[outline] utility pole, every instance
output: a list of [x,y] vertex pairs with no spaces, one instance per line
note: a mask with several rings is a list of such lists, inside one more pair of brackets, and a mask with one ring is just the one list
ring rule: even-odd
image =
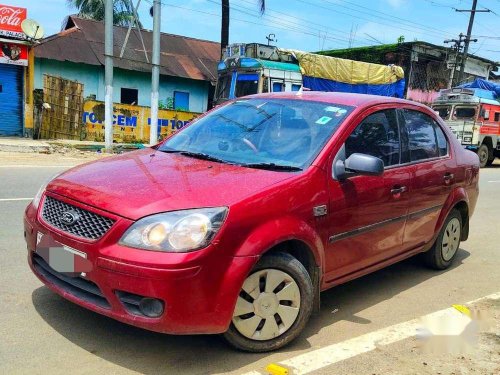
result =
[[456,69],[458,65],[458,57],[462,50],[463,43],[465,42],[465,35],[461,33],[459,35],[459,39],[453,39],[445,40],[444,43],[453,43],[453,45],[452,49],[454,52],[454,61],[451,66],[451,71],[447,89],[453,87],[453,82],[455,74]]
[[[468,23],[467,36],[466,34],[464,49],[462,57],[460,70],[458,80],[458,84],[462,83],[464,72],[466,62],[468,54],[469,44],[471,40],[471,35],[474,21],[475,13],[480,12],[492,12],[488,9],[484,9],[478,10],[476,9],[477,5],[477,0],[473,0],[472,9],[463,10],[455,9],[458,12],[470,12],[469,25]],[[476,41],[478,40],[473,40]]]
[[160,35],[161,13],[161,5],[160,0],[154,0],[153,5],[153,33],[152,56],[152,81],[151,104],[150,142],[151,146],[158,142],[158,112],[159,90],[159,80],[160,58]]
[[105,76],[105,147],[106,151],[111,151],[113,140],[113,0],[105,0]]

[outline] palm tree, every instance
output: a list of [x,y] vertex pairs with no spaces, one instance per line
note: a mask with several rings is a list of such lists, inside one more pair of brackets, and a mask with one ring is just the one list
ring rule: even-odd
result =
[[[85,18],[101,21],[103,21],[105,16],[105,0],[67,0],[67,4],[72,8],[78,9],[78,16]],[[113,21],[114,25],[127,26],[133,21],[133,10],[131,0],[113,0]]]
[[[222,13],[221,26],[221,56],[222,56],[224,49],[229,43],[229,33],[230,11],[230,7],[229,0],[221,0]],[[265,12],[265,0],[259,0],[260,11],[261,15]]]

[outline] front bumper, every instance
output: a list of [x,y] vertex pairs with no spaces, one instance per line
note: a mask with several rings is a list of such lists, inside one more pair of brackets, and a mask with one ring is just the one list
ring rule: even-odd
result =
[[[181,254],[161,253],[128,248],[116,244],[124,231],[131,223],[128,219],[118,218],[113,228],[100,239],[93,242],[74,238],[44,223],[39,217],[34,207],[30,204],[25,211],[24,228],[28,251],[28,262],[35,275],[49,288],[63,297],[83,307],[131,325],[158,332],[173,334],[212,334],[225,332],[229,326],[238,294],[245,278],[257,260],[255,257],[235,257],[225,254],[213,245],[195,252]],[[38,232],[48,234],[60,243],[87,254],[88,259],[92,264],[92,269],[80,277],[66,279],[48,266],[36,253],[37,237]],[[139,296],[158,299],[164,302],[164,313],[158,318],[143,317],[126,302],[130,297]],[[81,204],[58,196],[76,206]]]

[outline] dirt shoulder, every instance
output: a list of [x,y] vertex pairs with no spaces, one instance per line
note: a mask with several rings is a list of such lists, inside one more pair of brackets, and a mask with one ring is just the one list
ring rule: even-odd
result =
[[38,166],[72,166],[84,163],[89,161],[102,159],[111,156],[112,154],[99,153],[95,152],[80,151],[72,149],[68,149],[67,151],[51,153],[52,154],[34,153],[10,152],[0,152],[0,166],[17,166],[21,165]]

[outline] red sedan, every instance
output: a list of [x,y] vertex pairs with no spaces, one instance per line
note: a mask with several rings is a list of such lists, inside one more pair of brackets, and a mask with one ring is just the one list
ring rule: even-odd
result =
[[29,266],[41,281],[58,294],[86,308],[135,326],[171,334],[222,334],[235,347],[249,351],[268,351],[284,346],[300,334],[314,310],[318,310],[320,292],[419,253],[432,268],[445,269],[451,265],[461,242],[468,238],[469,220],[478,198],[478,155],[463,149],[439,117],[427,107],[409,101],[364,95],[310,92],[291,94],[264,94],[238,99],[211,111],[157,146],[78,166],[59,175],[43,187],[26,210],[24,220]]

